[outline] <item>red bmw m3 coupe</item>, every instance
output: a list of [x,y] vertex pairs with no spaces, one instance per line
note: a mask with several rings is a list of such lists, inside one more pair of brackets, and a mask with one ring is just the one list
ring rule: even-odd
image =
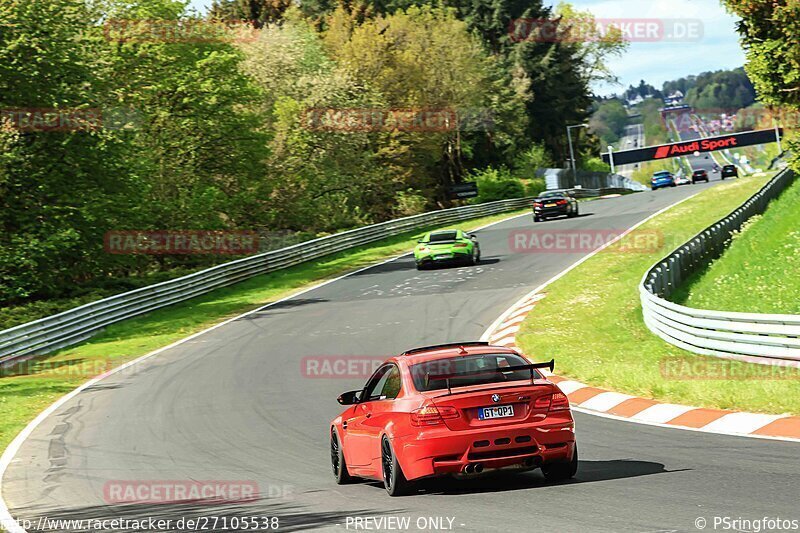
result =
[[547,480],[559,481],[571,478],[577,472],[578,458],[573,419],[567,396],[539,371],[543,368],[553,368],[553,362],[532,364],[515,350],[482,342],[464,342],[413,349],[388,359],[369,379],[363,389],[344,393],[337,400],[348,408],[331,423],[330,444],[332,468],[337,483],[344,484],[357,477],[381,480],[390,496],[408,493],[414,480],[445,475],[468,477],[499,470],[524,471],[541,468]]

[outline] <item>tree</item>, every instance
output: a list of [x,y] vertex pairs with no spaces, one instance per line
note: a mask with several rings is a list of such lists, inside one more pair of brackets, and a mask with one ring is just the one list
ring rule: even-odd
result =
[[737,29],[741,36],[747,59],[746,70],[753,82],[761,100],[771,106],[789,106],[796,109],[800,107],[800,42],[797,37],[800,33],[800,2],[783,0],[771,2],[752,0],[723,0],[727,8],[741,18]]
[[214,0],[209,13],[210,19],[223,21],[238,22],[246,21],[256,28],[260,28],[267,24],[280,21],[286,11],[291,5],[291,0]]
[[[514,107],[514,96],[508,87],[501,87],[498,69],[494,61],[485,52],[479,39],[469,33],[466,24],[455,17],[453,10],[427,7],[410,7],[407,11],[365,20],[362,24],[357,24],[340,9],[329,20],[326,41],[334,57],[358,83],[374,88],[385,98],[387,109],[398,109],[428,111],[454,115],[446,128],[421,131],[399,130],[394,134],[391,148],[385,154],[388,159],[400,162],[413,173],[409,186],[422,190],[434,188],[443,202],[446,185],[461,182],[465,173],[464,160],[471,156],[479,139],[488,135],[503,140],[503,131],[483,131],[492,128],[497,122],[486,123],[481,117],[491,117],[494,110],[508,114],[508,106]],[[506,127],[510,127],[522,117],[521,107],[517,107],[516,119],[512,116]],[[477,130],[474,136],[464,130]]]

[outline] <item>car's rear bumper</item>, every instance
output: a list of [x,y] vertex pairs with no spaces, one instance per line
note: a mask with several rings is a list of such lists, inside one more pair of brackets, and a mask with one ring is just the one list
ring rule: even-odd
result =
[[534,208],[533,212],[534,216],[541,217],[546,217],[566,215],[569,214],[569,205],[560,206],[549,208]]
[[[435,264],[453,262],[462,262],[467,260],[471,257],[472,251],[467,248],[463,248],[445,252],[443,251],[436,254],[428,254],[414,258],[418,264]],[[436,259],[436,255],[443,255],[448,253],[449,257]]]
[[671,187],[675,185],[676,184],[672,181],[668,181],[670,182],[662,182],[652,183],[651,181],[651,189],[654,190],[660,188]]
[[407,479],[464,473],[466,466],[480,464],[484,471],[505,468],[534,468],[543,464],[571,460],[575,446],[574,422],[569,411],[548,416],[543,422],[521,425],[514,425],[458,431],[452,431],[442,427],[424,430],[415,435],[395,438],[392,442],[402,469]]

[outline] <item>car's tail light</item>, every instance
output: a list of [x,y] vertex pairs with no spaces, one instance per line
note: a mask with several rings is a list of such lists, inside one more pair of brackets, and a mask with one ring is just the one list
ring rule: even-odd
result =
[[459,414],[457,408],[446,406],[439,407],[431,405],[427,405],[411,411],[411,424],[417,427],[421,427],[438,425],[444,423],[444,419],[449,419],[458,418]]
[[570,407],[568,398],[563,392],[553,393],[550,408],[551,411],[562,410],[569,410]]
[[463,248],[468,246],[468,244],[466,243],[457,243],[453,246],[456,248]]
[[421,247],[420,250],[420,252],[425,253],[429,251],[429,248],[427,247]]
[[540,202],[535,202],[533,203],[534,207],[542,207],[543,204]]
[[547,394],[539,397],[535,400],[534,405],[534,409],[550,409],[552,395]]
[[566,200],[560,200],[555,203],[558,205],[565,205],[569,202]]

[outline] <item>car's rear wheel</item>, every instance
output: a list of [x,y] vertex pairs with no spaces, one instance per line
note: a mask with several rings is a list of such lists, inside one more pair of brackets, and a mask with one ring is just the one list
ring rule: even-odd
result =
[[540,217],[536,216],[534,216],[533,219],[534,222],[536,223],[541,221],[542,219]]
[[552,482],[558,482],[570,479],[577,473],[578,465],[578,448],[576,443],[571,461],[546,464],[542,466],[542,471],[547,481]]
[[571,211],[568,213],[568,217],[571,218],[578,216],[578,208],[576,205],[575,208]]
[[410,489],[410,484],[405,477],[394,453],[390,442],[388,438],[384,436],[381,443],[381,452],[382,472],[385,489],[390,496],[400,496],[408,493]]
[[339,440],[336,430],[332,427],[331,432],[330,446],[332,470],[337,484],[346,484],[353,481],[353,477],[349,475],[346,464],[342,447]]

